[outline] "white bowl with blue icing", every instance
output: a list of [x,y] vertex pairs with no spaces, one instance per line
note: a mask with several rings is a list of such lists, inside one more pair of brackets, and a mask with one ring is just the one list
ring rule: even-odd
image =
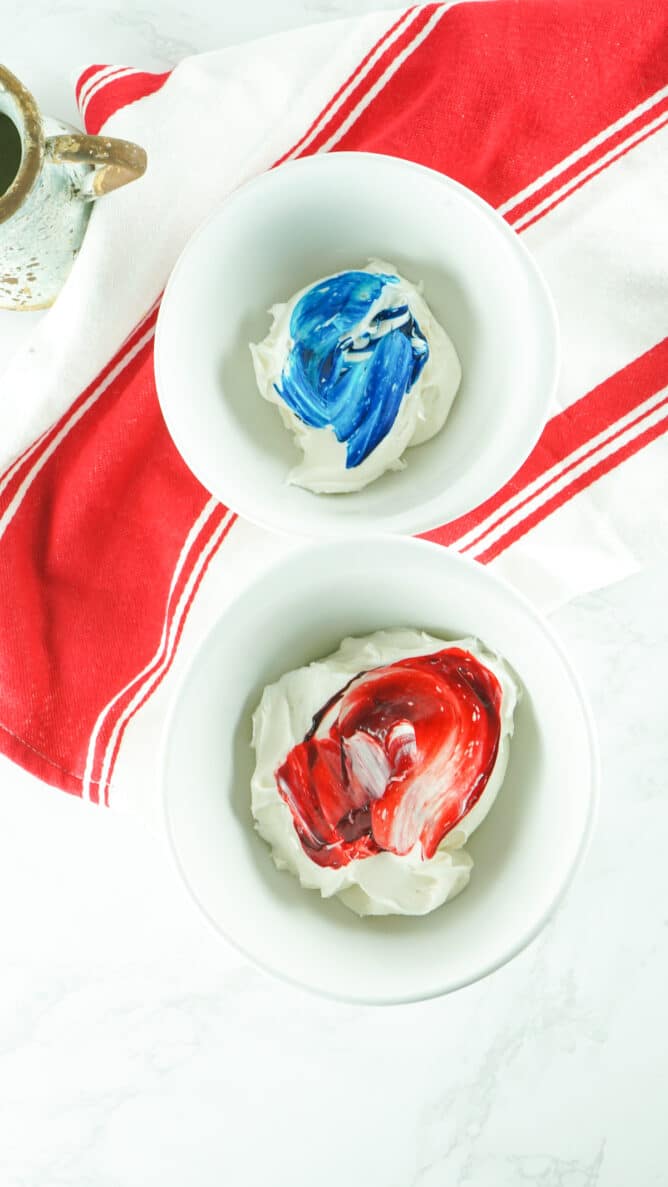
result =
[[[558,373],[558,337],[553,305],[544,281],[517,235],[487,203],[451,179],[410,162],[374,154],[334,152],[292,162],[264,174],[234,192],[193,237],[175,267],[163,299],[156,339],[156,374],[159,397],[168,428],[185,461],[208,490],[241,515],[269,529],[312,536],[352,535],[375,530],[411,534],[428,530],[468,512],[505,483],[531,451],[546,420]],[[407,280],[422,284],[425,301],[454,343],[462,368],[461,385],[444,427],[430,440],[406,451],[403,471],[389,471],[362,490],[343,494],[316,494],[287,482],[300,456],[276,409],[258,394],[249,345],[263,340],[270,327],[269,309],[326,275],[363,267],[372,258],[390,261]]]

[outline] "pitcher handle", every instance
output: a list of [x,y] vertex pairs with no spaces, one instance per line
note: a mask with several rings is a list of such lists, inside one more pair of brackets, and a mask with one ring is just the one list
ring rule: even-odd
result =
[[45,149],[47,158],[56,164],[86,164],[94,167],[82,181],[79,191],[84,198],[95,199],[141,177],[146,169],[147,159],[145,150],[137,145],[127,141],[103,136],[94,136],[81,133],[65,133],[47,139]]

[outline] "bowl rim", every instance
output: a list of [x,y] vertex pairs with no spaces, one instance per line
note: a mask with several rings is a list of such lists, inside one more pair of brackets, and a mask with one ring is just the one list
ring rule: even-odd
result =
[[[173,403],[164,397],[169,386],[162,363],[164,341],[168,336],[166,325],[172,297],[190,251],[216,221],[254,190],[272,184],[277,175],[340,167],[341,163],[363,160],[367,165],[397,169],[425,176],[473,208],[500,234],[518,258],[536,298],[531,304],[537,313],[532,325],[543,324],[544,344],[540,350],[541,370],[546,377],[542,412],[530,422],[521,456],[501,468],[500,475],[483,487],[473,501],[466,499],[457,511],[446,511],[439,505],[444,491],[392,514],[390,524],[366,511],[341,523],[337,515],[323,512],[309,529],[296,514],[288,519],[281,514],[273,516],[269,499],[260,508],[235,497],[232,505],[223,491],[214,491],[204,465],[192,470],[203,486],[238,514],[262,529],[303,539],[358,537],[377,531],[390,535],[416,534],[431,531],[466,514],[501,489],[517,471],[535,447],[547,422],[554,401],[561,370],[561,339],[555,302],[544,275],[523,240],[496,208],[471,189],[442,172],[401,157],[365,151],[342,151],[316,154],[291,160],[257,173],[232,190],[198,226],[184,245],[168,278],[158,313],[155,332],[154,369],[157,395],[163,417],[172,441],[188,467],[192,468],[179,443],[178,419],[172,416]],[[365,520],[358,531],[354,521],[359,518]]]
[[[199,640],[172,694],[162,730],[158,753],[157,774],[161,805],[160,815],[171,858],[188,895],[219,937],[230,944],[257,968],[298,989],[330,1000],[360,1005],[390,1006],[437,999],[481,981],[507,964],[531,945],[560,907],[588,851],[598,815],[600,801],[601,765],[598,736],[592,709],[580,677],[560,637],[554,628],[528,598],[505,578],[484,568],[485,577],[518,602],[557,653],[571,682],[584,721],[590,764],[589,792],[586,817],[577,848],[565,871],[557,892],[536,921],[519,932],[517,938],[496,958],[478,966],[471,975],[460,977],[437,988],[380,997],[366,993],[343,993],[302,981],[257,955],[244,943],[231,935],[213,916],[192,887],[180,857],[170,818],[168,783],[168,757],[173,724],[178,712],[180,699],[213,634],[219,630],[223,620],[239,606],[250,591],[258,589],[280,569],[287,569],[307,555],[314,556],[350,542],[343,540],[305,543],[269,563],[228,603]],[[465,569],[480,571],[483,567],[479,562],[429,541],[387,533],[370,533],[358,542],[371,546],[382,545],[432,553],[441,548],[451,561]]]

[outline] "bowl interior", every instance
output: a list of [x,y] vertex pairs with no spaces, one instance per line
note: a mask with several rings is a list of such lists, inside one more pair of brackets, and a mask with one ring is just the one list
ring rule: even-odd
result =
[[[172,275],[161,310],[156,350],[159,395],[167,423],[183,456],[206,487],[239,512],[265,526],[307,533],[347,534],[374,529],[417,533],[469,510],[504,482],[529,452],[544,422],[556,372],[556,336],[551,304],[542,281],[518,238],[495,212],[467,190],[439,174],[401,160],[366,154],[328,154],[296,162],[263,175],[233,194],[190,243]],[[324,274],[362,265],[372,256],[387,259],[412,281],[422,281],[427,301],[456,344],[463,370],[462,386],[442,434],[408,453],[407,471],[389,473],[358,494],[316,496],[285,483],[298,454],[275,409],[262,400],[256,388],[248,344],[263,339],[271,323],[266,310]]]
[[[551,632],[522,599],[480,567],[423,542],[376,538],[358,546],[344,542],[294,552],[229,608],[200,649],[175,700],[166,732],[162,771],[168,832],[181,873],[193,896],[218,929],[264,967],[308,988],[350,1000],[387,1002],[431,997],[480,978],[519,951],[542,926],[566,885],[583,847],[592,814],[596,765],[589,717],[575,678]],[[475,862],[469,887],[455,900],[423,918],[358,918],[335,900],[325,900],[273,866],[268,848],[254,831],[250,812],[251,716],[264,686],[287,670],[330,653],[344,636],[395,626],[417,626],[447,638],[474,633],[508,660],[524,685],[507,775],[494,807],[467,847]]]

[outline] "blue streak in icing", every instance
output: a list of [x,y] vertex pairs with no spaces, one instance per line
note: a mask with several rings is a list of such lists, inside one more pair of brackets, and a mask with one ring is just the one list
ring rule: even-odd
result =
[[416,381],[429,357],[428,343],[406,303],[379,310],[364,333],[354,333],[388,285],[399,284],[399,277],[389,274],[349,271],[325,280],[309,289],[298,302],[291,315],[290,332],[293,344],[281,374],[281,386],[275,385],[277,392],[296,415],[308,426],[316,428],[332,427],[339,442],[346,442],[346,469],[359,465],[391,430],[404,397]]

